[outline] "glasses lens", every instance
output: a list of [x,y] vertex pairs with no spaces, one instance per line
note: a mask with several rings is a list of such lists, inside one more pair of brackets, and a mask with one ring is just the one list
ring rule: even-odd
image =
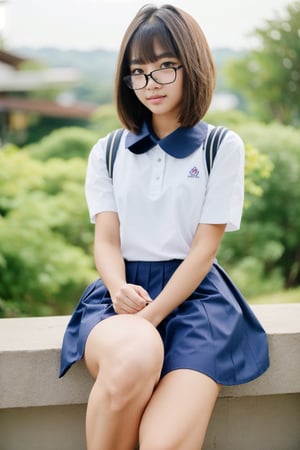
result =
[[167,84],[171,83],[175,81],[176,73],[176,72],[174,68],[162,68],[164,69],[159,69],[152,72],[152,78],[157,82],[160,84]]
[[155,70],[148,74],[135,74],[124,76],[123,80],[129,88],[136,90],[142,89],[146,86],[150,76],[157,84],[168,84],[173,83],[176,79],[176,73],[177,69],[181,68],[182,66],[178,67],[164,68]]
[[145,87],[147,83],[146,84],[146,79],[144,75],[143,74],[140,74],[136,75],[128,75],[123,78],[124,81],[129,88],[137,90],[137,89],[141,89]]

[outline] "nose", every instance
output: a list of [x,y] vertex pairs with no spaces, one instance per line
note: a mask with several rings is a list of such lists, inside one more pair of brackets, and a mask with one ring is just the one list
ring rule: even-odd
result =
[[155,80],[152,75],[152,72],[148,73],[150,74],[146,74],[147,81],[146,88],[147,86],[148,90],[150,85],[150,89],[154,87],[160,87],[160,84],[157,82]]

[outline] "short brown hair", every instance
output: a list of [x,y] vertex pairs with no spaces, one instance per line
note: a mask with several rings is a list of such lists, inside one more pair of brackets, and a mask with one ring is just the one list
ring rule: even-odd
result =
[[123,81],[123,76],[130,74],[130,53],[133,46],[137,48],[141,61],[150,62],[155,62],[154,39],[157,39],[164,49],[173,53],[180,61],[184,69],[184,92],[181,109],[178,119],[181,126],[186,127],[192,127],[201,120],[209,108],[212,98],[216,80],[216,72],[212,54],[202,29],[193,17],[180,9],[170,5],[166,5],[159,7],[148,5],[139,10],[126,31],[122,41],[118,60],[115,84],[117,111],[120,119],[126,128],[133,132],[137,132],[144,121],[151,119],[151,113],[137,98],[133,90],[129,89]]

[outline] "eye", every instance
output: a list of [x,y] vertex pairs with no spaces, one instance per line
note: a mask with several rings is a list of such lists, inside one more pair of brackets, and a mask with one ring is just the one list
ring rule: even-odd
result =
[[160,67],[163,68],[168,68],[173,67],[178,65],[178,62],[172,61],[163,61],[165,62],[161,63]]
[[134,68],[132,69],[131,70],[131,75],[143,75],[144,73],[144,71],[140,68]]

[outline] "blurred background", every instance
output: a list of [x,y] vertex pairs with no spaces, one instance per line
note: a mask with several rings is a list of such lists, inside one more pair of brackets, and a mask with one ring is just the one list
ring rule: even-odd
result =
[[[93,227],[89,222],[83,189],[87,159],[90,149],[98,139],[120,125],[114,107],[113,82],[119,45],[127,25],[144,2],[125,0],[53,0],[49,2],[37,0],[0,0],[0,317],[32,316],[70,314],[86,285],[97,277],[93,260]],[[219,261],[233,278],[250,303],[300,302],[300,55],[300,1],[265,0],[257,7],[252,0],[220,2],[216,0],[208,2],[187,0],[171,2],[193,15],[201,25],[211,46],[218,72],[217,88],[206,121],[227,126],[239,133],[245,142],[246,154],[246,198],[242,226],[238,233],[226,233],[218,256]]]

